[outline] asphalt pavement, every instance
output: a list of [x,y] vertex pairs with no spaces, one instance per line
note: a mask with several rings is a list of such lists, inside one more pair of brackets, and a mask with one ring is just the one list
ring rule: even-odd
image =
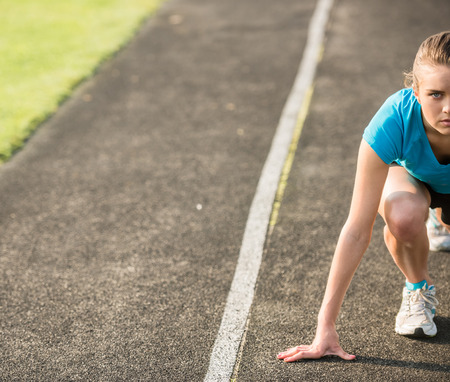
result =
[[[302,0],[170,0],[145,24],[129,45],[107,62],[32,136],[27,145],[0,169],[0,381],[202,381],[205,376],[231,284],[251,202],[281,114],[297,72],[308,35],[308,26],[317,2]],[[312,101],[282,202],[278,221],[267,240],[245,339],[234,376],[239,381],[446,381],[450,379],[450,341],[449,254],[437,253],[430,255],[430,269],[438,290],[438,336],[429,340],[413,340],[394,334],[394,323],[404,281],[383,244],[381,221],[377,221],[372,241],[349,289],[337,324],[343,347],[358,358],[352,363],[333,358],[287,364],[276,359],[276,354],[287,347],[311,341],[335,243],[348,211],[358,147],[363,129],[385,98],[402,87],[402,71],[409,69],[420,42],[430,34],[450,28],[450,2],[446,0],[409,0],[361,2],[356,0],[335,0],[326,34],[323,57],[318,68]]]

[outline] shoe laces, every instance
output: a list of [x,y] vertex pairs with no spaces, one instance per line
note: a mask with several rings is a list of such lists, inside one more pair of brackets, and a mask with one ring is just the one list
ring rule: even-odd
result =
[[445,228],[437,218],[435,210],[430,210],[428,221],[427,225],[429,230],[435,236],[445,236],[449,235],[449,231]]
[[440,236],[447,237],[449,234],[448,230],[443,226],[441,225],[437,227],[432,227],[432,228],[431,232],[433,236]]
[[426,289],[417,289],[413,291],[408,291],[408,297],[409,297],[407,301],[408,305],[410,311],[418,313],[422,313],[424,308],[425,307],[431,310],[431,309],[439,304],[437,298]]

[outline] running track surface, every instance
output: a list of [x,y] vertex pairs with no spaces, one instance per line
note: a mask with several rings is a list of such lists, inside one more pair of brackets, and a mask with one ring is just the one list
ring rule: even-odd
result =
[[[25,149],[0,168],[0,295],[1,311],[0,375],[3,380],[203,380],[207,376],[238,260],[245,243],[244,236],[258,188],[303,59],[311,36],[310,25],[319,3],[303,1],[229,1],[171,0],[147,23],[133,41],[90,80],[33,136]],[[393,323],[400,301],[403,281],[382,244],[381,222],[377,222],[372,243],[351,285],[338,322],[343,347],[359,358],[351,364],[334,359],[286,365],[275,359],[279,350],[313,339],[316,317],[336,239],[348,209],[357,149],[364,126],[386,97],[402,86],[402,71],[409,68],[419,43],[428,35],[448,28],[449,2],[444,0],[359,3],[355,0],[341,0],[333,2],[323,45],[323,58],[316,71],[311,103],[290,170],[276,224],[265,239],[248,321],[233,367],[234,377],[243,381],[340,380],[447,380],[450,372],[448,276],[449,258],[445,253],[430,256],[430,268],[439,292],[438,337],[427,341],[408,340],[393,333]]]

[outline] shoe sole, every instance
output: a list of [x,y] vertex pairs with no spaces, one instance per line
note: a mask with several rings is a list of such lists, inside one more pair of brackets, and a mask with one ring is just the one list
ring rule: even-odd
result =
[[399,329],[397,327],[395,330],[397,334],[408,337],[415,338],[430,338],[435,337],[437,333],[437,329],[435,328],[428,334],[424,332],[423,328],[416,328],[413,333],[401,333]]

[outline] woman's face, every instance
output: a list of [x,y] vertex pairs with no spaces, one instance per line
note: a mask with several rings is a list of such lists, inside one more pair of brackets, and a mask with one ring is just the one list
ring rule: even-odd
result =
[[415,96],[422,107],[422,111],[423,121],[426,128],[431,128],[435,130],[439,133],[446,136],[450,136],[450,67],[442,65],[435,66],[429,65],[425,65],[421,67],[418,87],[414,87]]

